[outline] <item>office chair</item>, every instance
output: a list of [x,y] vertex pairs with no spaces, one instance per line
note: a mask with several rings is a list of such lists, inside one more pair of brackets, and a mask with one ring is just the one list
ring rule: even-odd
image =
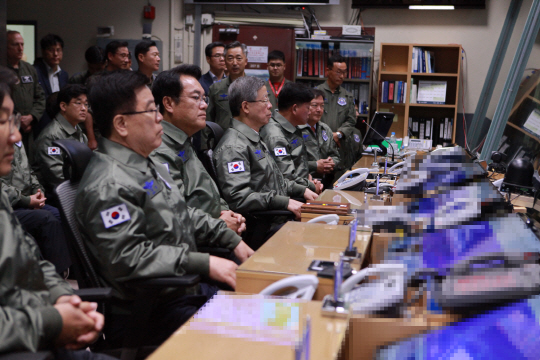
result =
[[[64,160],[64,175],[66,180],[55,189],[60,203],[60,210],[70,251],[73,255],[72,260],[76,267],[75,276],[80,287],[84,288],[88,287],[99,288],[104,288],[98,276],[93,263],[88,253],[77,225],[74,212],[75,198],[79,183],[93,154],[86,145],[75,140],[66,139],[53,141],[53,145],[61,149]],[[127,284],[138,291],[137,299],[132,303],[131,314],[142,314],[138,316],[131,316],[131,323],[127,327],[123,347],[121,351],[121,360],[136,359],[139,344],[144,337],[144,330],[150,319],[151,310],[156,300],[155,294],[164,288],[173,287],[190,287],[196,285],[200,280],[199,275],[186,275],[178,277],[165,277],[131,281]],[[97,347],[103,347],[107,352],[116,355],[118,351],[107,349],[106,341],[98,343]],[[107,318],[108,309],[104,303],[102,307],[103,312]]]
[[290,299],[298,299],[311,300],[317,288],[319,281],[316,275],[298,275],[296,276],[291,276],[280,280],[270,285],[261,291],[259,294],[264,295],[268,295],[281,296]]

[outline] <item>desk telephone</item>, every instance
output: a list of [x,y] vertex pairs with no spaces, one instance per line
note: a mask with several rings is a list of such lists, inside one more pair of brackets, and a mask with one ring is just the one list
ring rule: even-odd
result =
[[337,180],[337,184],[334,186],[334,190],[347,190],[358,191],[362,190],[365,186],[365,180],[367,179],[371,169],[365,168],[359,168],[344,174]]

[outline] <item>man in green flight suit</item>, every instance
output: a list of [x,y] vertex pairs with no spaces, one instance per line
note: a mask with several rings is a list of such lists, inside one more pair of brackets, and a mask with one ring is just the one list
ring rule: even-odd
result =
[[54,190],[58,185],[64,181],[63,168],[63,159],[61,153],[60,148],[53,145],[53,141],[61,139],[73,139],[85,144],[89,144],[86,136],[82,131],[78,124],[84,122],[86,118],[88,110],[88,104],[86,90],[85,86],[73,84],[67,85],[58,92],[57,105],[58,113],[51,123],[44,128],[35,141],[34,152],[32,167],[40,183],[44,186],[46,195],[49,199],[55,199]]
[[[338,147],[343,166],[343,170],[351,168],[358,159],[355,158],[353,149],[356,143],[361,143],[361,137],[353,131],[356,124],[356,120],[353,95],[341,86],[347,74],[347,66],[346,59],[340,55],[331,55],[327,62],[327,81],[317,87],[325,93],[325,110],[323,115],[321,121],[329,125],[332,131],[332,136]],[[340,176],[342,172],[338,172],[336,176]]]
[[191,141],[191,137],[206,126],[206,109],[207,105],[203,87],[199,83],[201,72],[200,67],[193,65],[181,65],[168,71],[162,72],[155,80],[152,91],[155,100],[164,118],[162,142],[161,146],[152,153],[151,157],[160,163],[164,164],[184,197],[188,206],[200,209],[215,218],[219,218],[225,222],[229,228],[240,234],[245,228],[245,219],[242,215],[232,212],[225,201],[220,196],[219,189],[212,178],[198,158]]
[[[114,344],[122,339],[125,327],[131,315],[130,307],[137,294],[128,284],[129,280],[189,274],[195,274],[236,287],[236,264],[232,261],[198,252],[198,245],[231,249],[240,261],[245,261],[253,252],[234,231],[228,229],[224,223],[197,209],[188,208],[179,190],[163,165],[154,162],[148,155],[162,143],[162,118],[143,74],[122,70],[102,75],[91,88],[89,99],[102,137],[80,183],[75,202],[75,217],[81,229],[81,233],[103,284],[114,288],[113,305],[118,311],[113,311],[105,328],[106,338]],[[143,345],[159,344],[169,336],[215,293],[216,288],[202,282],[197,287],[186,289],[166,289],[155,295],[157,303],[150,317],[152,321]]]
[[272,114],[278,109],[278,97],[285,84],[292,82],[287,80],[284,75],[286,69],[285,60],[285,56],[283,52],[278,50],[274,50],[268,54],[268,62],[267,66],[269,74],[269,79],[265,83],[268,92],[268,96],[270,101],[272,105]]
[[225,46],[225,62],[228,73],[228,77],[211,85],[210,87],[208,108],[206,110],[208,120],[216,123],[226,130],[231,126],[232,115],[229,105],[228,90],[231,84],[238,78],[245,76],[244,70],[248,63],[247,56],[247,48],[245,44],[236,41]]
[[278,112],[273,112],[269,123],[261,129],[261,136],[264,142],[268,147],[284,177],[319,193],[322,189],[322,184],[317,181],[313,181],[309,173],[308,164],[308,157],[306,148],[300,127],[306,125],[310,110],[310,105],[313,95],[310,89],[300,84],[291,83],[284,86],[280,93],[279,98]]
[[36,123],[42,116],[45,110],[46,101],[44,92],[38,81],[38,77],[36,69],[28,63],[22,60],[24,53],[24,39],[18,31],[7,31],[7,59],[8,67],[16,73],[19,80],[15,86],[13,92],[13,100],[15,104],[15,112],[21,113],[21,128],[23,135],[23,142],[30,155],[32,150],[29,139],[31,135],[32,127],[32,122]]

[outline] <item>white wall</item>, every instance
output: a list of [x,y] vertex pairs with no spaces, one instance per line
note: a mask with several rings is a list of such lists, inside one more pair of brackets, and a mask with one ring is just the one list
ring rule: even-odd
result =
[[[474,112],[506,15],[511,0],[487,0],[487,10],[425,11],[415,11],[392,9],[376,9],[363,11],[364,26],[376,27],[376,49],[375,58],[378,62],[380,43],[455,43],[462,44],[466,53],[465,72],[465,112]],[[142,9],[146,0],[7,0],[8,20],[37,20],[39,39],[50,31],[63,37],[66,44],[63,67],[71,74],[85,69],[84,50],[95,43],[96,26],[114,25],[116,38],[142,38]],[[153,34],[164,41],[163,65],[166,70],[174,64],[170,50],[173,38],[177,34],[183,38],[183,61],[191,62],[193,58],[193,27],[184,28],[183,13],[194,13],[192,5],[183,10],[182,0],[151,0],[156,9],[156,18],[153,22]],[[488,116],[492,117],[521,34],[532,0],[524,0],[522,8],[493,97]],[[332,26],[347,24],[351,15],[351,0],[341,0],[341,6],[314,6],[321,25]],[[203,13],[218,10],[241,11],[240,6],[209,6],[203,6]],[[540,68],[536,61],[540,52],[538,41],[533,50],[528,67]],[[282,7],[257,7],[258,11],[292,13]],[[211,41],[211,30],[204,30],[202,48]],[[203,56],[203,69],[208,69]]]

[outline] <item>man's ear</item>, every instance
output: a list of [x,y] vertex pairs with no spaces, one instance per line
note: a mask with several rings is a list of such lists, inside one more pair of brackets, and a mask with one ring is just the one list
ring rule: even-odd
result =
[[243,113],[249,114],[249,110],[248,103],[247,101],[243,101],[241,105],[241,109],[245,112]]
[[123,115],[119,114],[113,118],[113,127],[116,132],[122,137],[126,137],[128,134],[128,130],[126,121],[127,117]]
[[141,53],[138,55],[138,59],[139,63],[142,63],[144,59],[144,57],[145,55]]
[[61,110],[61,111],[65,112],[67,108],[68,105],[64,102],[61,102],[59,105],[59,106]]
[[164,112],[172,113],[173,111],[173,107],[175,104],[172,98],[168,96],[164,96],[162,100],[163,108],[166,111]]

